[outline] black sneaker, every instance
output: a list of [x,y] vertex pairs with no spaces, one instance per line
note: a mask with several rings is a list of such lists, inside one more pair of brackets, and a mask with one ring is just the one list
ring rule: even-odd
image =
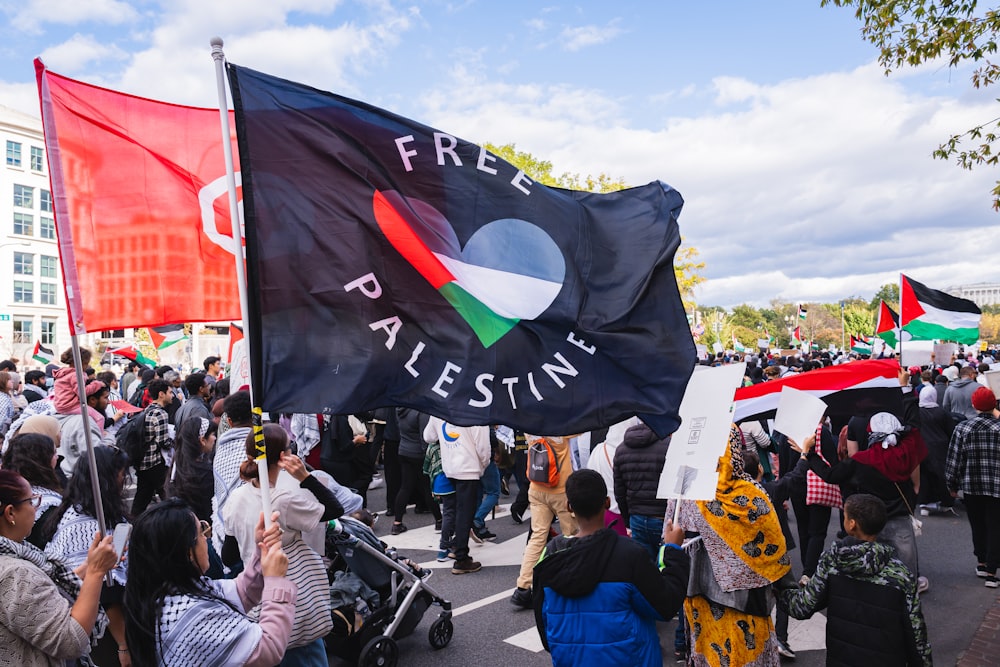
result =
[[988,572],[985,565],[977,565],[976,570],[976,576],[982,578],[989,576]]
[[483,539],[479,535],[475,528],[470,529],[470,538],[478,544],[483,544]]
[[491,541],[495,542],[497,539],[497,535],[493,533],[487,528],[485,526],[481,528],[474,528],[473,532],[480,542],[487,541]]
[[442,520],[440,519],[436,519],[438,520],[435,520],[434,528],[435,532],[441,532],[442,528]]
[[501,494],[504,496],[509,496],[510,494],[507,480],[501,477],[500,488],[501,486]]
[[511,603],[518,607],[529,609],[533,607],[533,597],[531,588],[526,589],[518,587],[511,596]]
[[996,588],[1000,587],[1000,581],[995,575],[989,574],[985,578],[984,583],[986,588]]
[[457,562],[453,565],[452,574],[458,575],[477,572],[482,568],[481,563],[475,561],[470,558],[466,558]]
[[405,524],[399,523],[393,523],[390,530],[390,535],[398,535],[402,533],[407,531],[408,529]]
[[512,507],[510,511],[512,520],[514,521],[514,523],[519,525],[523,523],[523,516],[524,510],[519,510],[521,511],[516,510]]

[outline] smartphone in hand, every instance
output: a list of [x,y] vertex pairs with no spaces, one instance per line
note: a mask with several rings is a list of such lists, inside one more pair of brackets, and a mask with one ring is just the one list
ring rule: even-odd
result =
[[130,524],[122,522],[116,525],[113,532],[113,547],[120,560],[128,543],[132,528]]

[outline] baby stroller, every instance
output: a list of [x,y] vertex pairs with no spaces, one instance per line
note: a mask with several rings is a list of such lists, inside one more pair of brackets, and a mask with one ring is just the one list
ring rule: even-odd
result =
[[396,640],[412,634],[428,608],[434,603],[442,609],[428,631],[428,639],[432,648],[441,649],[448,645],[453,635],[452,604],[438,594],[408,565],[397,558],[393,549],[386,551],[374,532],[365,524],[350,517],[345,517],[329,523],[327,531],[327,555],[335,560],[332,569],[344,566],[377,593],[379,602],[359,628],[347,638],[328,639],[328,645],[336,655],[346,660],[356,661],[361,667],[392,667],[397,664],[399,652]]

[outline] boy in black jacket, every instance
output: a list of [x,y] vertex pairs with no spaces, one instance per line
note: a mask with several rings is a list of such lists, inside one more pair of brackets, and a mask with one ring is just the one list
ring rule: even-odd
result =
[[778,592],[778,604],[794,618],[807,619],[820,609],[828,608],[826,637],[827,665],[932,666],[931,650],[917,592],[915,579],[907,567],[896,557],[893,547],[875,541],[886,522],[886,507],[880,499],[870,494],[854,494],[844,501],[844,528],[849,536],[822,553],[816,573],[802,589],[792,588]]
[[584,469],[575,472],[566,483],[567,501],[578,522],[579,530],[575,537],[556,537],[549,542],[533,572],[534,607],[537,627],[544,646],[551,653],[554,666],[592,664],[605,666],[626,665],[630,667],[661,666],[662,659],[655,622],[669,619],[680,606],[686,594],[690,565],[689,556],[679,547],[684,535],[683,530],[667,522],[656,566],[643,546],[604,527],[604,514],[609,505],[607,486],[599,472]]

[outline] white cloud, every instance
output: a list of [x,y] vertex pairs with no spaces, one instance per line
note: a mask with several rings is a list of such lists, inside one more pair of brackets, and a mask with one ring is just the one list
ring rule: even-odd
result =
[[[976,243],[992,238],[997,215],[990,210],[990,192],[996,175],[986,168],[969,172],[931,158],[931,151],[951,133],[996,115],[992,101],[979,103],[911,92],[901,82],[885,78],[877,66],[767,84],[731,78],[715,79],[716,104],[700,115],[669,118],[661,128],[632,128],[625,119],[628,100],[608,98],[599,91],[560,86],[509,86],[467,76],[461,83],[477,96],[450,96],[445,89],[424,98],[430,123],[473,141],[514,142],[518,148],[552,161],[556,172],[607,173],[638,185],[658,178],[677,188],[687,201],[679,222],[686,242],[698,248],[707,264],[703,302],[728,305],[745,301],[766,302],[777,294],[791,300],[830,300],[854,294],[868,297],[892,276],[907,270],[938,286],[1000,279],[1000,266],[967,260]],[[969,256],[956,253],[970,239]]]
[[47,67],[62,74],[72,75],[78,72],[87,71],[93,63],[110,59],[117,60],[125,60],[129,57],[125,51],[114,45],[99,42],[92,35],[82,35],[77,33],[70,39],[60,44],[45,49],[40,56]]
[[40,114],[38,89],[35,83],[16,83],[0,82],[0,99],[3,105],[9,108],[38,118]]
[[28,0],[16,14],[12,21],[14,25],[24,30],[33,31],[45,23],[71,25],[82,23],[97,23],[117,25],[133,21],[139,16],[137,11],[127,2],[116,0]]
[[616,21],[606,26],[590,25],[564,28],[560,34],[563,49],[572,52],[607,42],[622,34],[623,30],[616,25]]

